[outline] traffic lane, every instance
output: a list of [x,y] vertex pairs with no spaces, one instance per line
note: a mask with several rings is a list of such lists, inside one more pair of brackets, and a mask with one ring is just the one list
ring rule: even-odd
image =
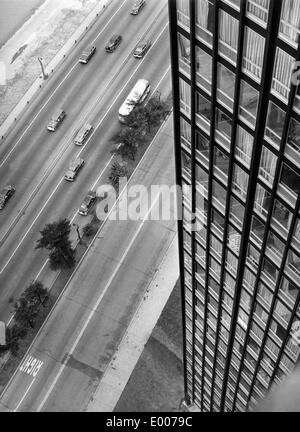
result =
[[[8,172],[11,175],[7,176],[6,170],[6,183],[13,183],[17,188],[17,192],[18,196],[24,197],[26,190],[31,187],[33,189],[49,166],[49,160],[51,160],[51,152],[59,152],[61,148],[57,146],[57,142],[67,141],[71,141],[79,127],[79,125],[84,123],[83,117],[87,117],[89,111],[97,113],[97,103],[101,102],[101,97],[94,91],[94,98],[97,101],[91,101],[95,106],[94,110],[87,107],[80,111],[80,120],[73,120],[69,111],[66,118],[61,126],[54,134],[43,128],[38,127],[37,132],[38,136],[35,142],[42,143],[43,148],[34,153],[35,141],[34,137],[31,138],[29,145],[24,146],[17,159],[10,164]],[[120,86],[124,80],[124,75],[128,76],[131,65],[137,62],[133,61],[122,71],[123,75],[119,77]],[[3,218],[2,229],[5,229],[5,224],[9,224],[11,218],[4,217],[0,214],[0,222]],[[20,210],[24,201],[18,202],[16,194],[14,200],[10,201]],[[25,176],[17,176],[20,169],[25,173]],[[45,140],[52,141],[51,144],[47,142],[46,149],[44,144]],[[43,166],[43,160],[45,154],[47,156],[46,161]],[[34,179],[34,185],[30,184],[31,179]],[[19,182],[16,183],[15,179],[19,177]],[[28,169],[30,169],[30,178],[28,175]],[[106,91],[109,95],[109,86]],[[69,131],[68,127],[74,130]],[[24,158],[24,151],[25,153],[25,161]],[[13,208],[10,213],[13,213]],[[20,162],[24,160],[23,164]],[[32,156],[34,154],[34,159]]]
[[[114,8],[111,9],[111,17],[107,17],[106,21],[100,18],[98,23],[89,32],[83,40],[77,44],[71,54],[58,70],[50,78],[45,87],[37,97],[37,102],[32,102],[21,120],[23,124],[28,125],[36,114],[44,104],[44,100],[59,86],[59,91],[55,92],[50,101],[53,106],[59,106],[65,102],[65,95],[72,94],[78,86],[78,83],[90,83],[89,88],[93,88],[92,84],[96,75],[90,66],[93,64],[96,70],[101,72],[105,76],[110,74],[112,66],[117,67],[119,57],[123,58],[129,50],[124,48],[124,43],[111,55],[107,54],[104,48],[107,41],[111,36],[112,28],[117,32],[125,33],[129,33],[128,41],[134,40],[134,35],[137,39],[144,31],[143,25],[139,30],[140,22],[138,19],[132,21],[132,16],[127,12],[129,1],[118,4],[118,9]],[[7,152],[10,148],[20,137],[25,130],[17,124],[7,139],[2,143],[0,151],[0,161],[4,159]],[[78,63],[79,56],[83,49],[94,41],[98,49],[88,65],[83,65]],[[161,6],[161,2],[156,0],[150,14],[146,15],[144,19],[144,25],[148,27],[151,21],[156,18],[156,8]],[[51,115],[51,105],[49,109],[46,107],[44,116],[42,111],[37,118],[36,123],[40,124],[48,122],[48,116]],[[33,133],[30,128],[29,133]]]
[[57,89],[57,87],[61,81],[76,64],[77,67],[78,59],[78,54],[87,46],[92,42],[110,18],[117,10],[120,6],[120,1],[111,1],[104,11],[95,22],[93,25],[78,42],[65,58],[57,67],[54,74],[51,74],[47,80],[42,82],[43,86],[41,90],[30,103],[27,110],[23,114],[20,120],[10,132],[8,137],[1,143],[0,152],[0,160],[3,159],[10,146],[18,140],[23,131],[23,123],[28,125],[44,103],[51,93]]
[[[42,409],[44,411],[66,411],[73,412],[85,410],[100,381],[103,374],[122,338],[128,325],[144,295],[146,295],[146,290],[175,234],[173,230],[176,226],[168,224],[167,229],[160,224],[148,221],[134,246],[132,252],[128,254],[126,261],[122,266],[107,292],[73,353],[65,353],[65,368]],[[41,400],[38,396],[33,410],[37,410]],[[152,229],[148,228],[150,224],[154,225]],[[32,407],[32,402],[28,405]],[[27,409],[25,405],[22,409]]]
[[[71,351],[71,333],[75,339],[85,324],[86,316],[93,308],[95,301],[101,293],[101,287],[108,285],[113,271],[119,263],[135,232],[136,227],[141,223],[137,221],[125,221],[119,222],[109,221],[101,231],[101,244],[100,253],[94,245],[89,252],[88,259],[83,259],[78,271],[74,274],[64,293],[35,343],[34,348],[41,352],[47,351],[51,358],[56,358],[61,362],[65,355]],[[138,170],[134,180],[136,184],[143,184],[148,185],[156,182],[159,173],[160,177],[165,174],[166,178],[162,178],[163,183],[172,182],[174,174],[173,165],[172,148],[164,143],[160,144],[161,152],[157,152],[157,146],[151,147],[147,155],[147,167],[149,162],[153,170]],[[3,396],[2,401],[6,406],[15,407],[19,399],[27,390],[26,383],[22,384],[23,375],[18,372],[7,391]],[[50,379],[49,374],[47,370],[44,377]],[[82,315],[83,307],[86,311],[85,316]],[[59,371],[60,363],[55,368]],[[170,164],[170,170],[165,169]],[[51,384],[51,379],[48,384],[48,388]],[[41,385],[46,390],[47,386]],[[32,387],[29,394],[32,394]],[[60,351],[61,355],[56,353]]]
[[[161,79],[158,71],[164,70],[166,67],[168,59],[168,46],[163,38],[166,36],[167,31],[166,28],[161,37],[162,40],[159,44],[160,49],[156,58],[156,62],[151,61],[155,55],[149,52],[149,58],[145,57],[141,62],[137,62],[135,74],[129,75],[128,84],[120,93],[119,97],[115,101],[115,108],[114,110],[116,118],[118,108],[123,102],[129,90],[138,77],[145,76],[146,72],[152,85],[152,89],[154,89]],[[66,168],[71,158],[72,148],[77,149],[73,144],[70,136],[66,138],[65,150],[62,154],[58,154],[64,149],[57,149],[58,159],[58,163],[64,163]],[[105,110],[99,109],[95,114],[104,116],[112,101],[111,91],[116,92],[118,87],[125,83],[121,76],[120,78],[110,90],[110,92],[107,92],[103,98],[103,106],[105,106]],[[99,148],[99,141],[93,136],[88,144],[84,149],[83,157],[85,158],[84,154],[98,149],[94,147],[91,150],[91,145],[94,141]],[[39,197],[46,197],[49,195],[40,193],[35,201],[42,207],[44,200]],[[5,219],[5,224],[2,225],[2,230],[5,231],[6,226],[9,225],[10,219]],[[22,207],[22,203],[17,202],[20,211]],[[102,138],[101,145],[105,145],[105,141]],[[51,177],[50,175],[48,181],[52,185]],[[93,122],[96,128],[96,117]],[[8,206],[4,211],[4,212],[8,212]],[[128,79],[128,73],[124,74]],[[38,206],[34,208],[38,212]],[[25,213],[29,214],[28,208]],[[118,122],[113,122],[118,126]],[[35,184],[38,184],[37,179]],[[26,201],[25,196],[23,201]],[[4,215],[0,215],[4,218]]]
[[[76,213],[88,190],[90,190],[100,175],[99,183],[107,183],[108,171],[107,165],[111,157],[110,150],[110,146],[98,146],[93,153],[93,157],[88,158],[84,158],[85,164],[75,181],[71,183],[62,179],[52,198],[47,203],[40,214],[35,212],[35,206],[30,207],[21,220],[21,222],[7,240],[4,246],[0,249],[1,265],[0,284],[1,288],[0,293],[0,314],[1,320],[7,321],[11,313],[11,309],[7,309],[7,305],[11,297],[16,299],[21,293],[29,282],[35,278],[47,258],[48,254],[43,251],[35,250],[36,241],[40,238],[40,232],[47,223],[53,222],[62,218],[67,218],[70,220],[76,215],[74,221],[82,226],[88,223],[87,218]],[[48,183],[43,185],[35,200],[43,199],[43,196],[51,196],[53,192],[53,184]],[[108,121],[108,127],[105,133],[102,131],[101,138],[110,137],[113,132],[114,124]],[[52,174],[55,179],[59,179],[61,169],[58,165]],[[96,143],[100,134],[95,136]],[[31,225],[31,229],[27,232]]]
[[[99,153],[100,149],[99,142],[103,143],[108,142],[111,135],[115,127],[116,120],[109,118],[107,124],[111,126],[107,131],[106,137],[99,129],[99,137],[103,138],[98,140],[97,135],[93,141],[95,147],[90,149],[93,156],[90,160],[94,163],[93,168],[85,167],[74,184],[71,185],[64,181],[60,189],[58,190],[59,194],[53,204],[54,208],[51,212],[50,207],[46,207],[45,211],[46,215],[45,219],[42,218],[38,228],[33,229],[32,235],[29,234],[24,244],[16,254],[5,269],[5,273],[0,275],[1,284],[3,288],[0,296],[1,300],[0,315],[3,319],[9,317],[12,312],[6,306],[11,296],[15,298],[21,293],[25,285],[25,281],[32,281],[44,263],[45,256],[33,251],[36,241],[39,237],[39,230],[43,228],[45,224],[62,217],[72,217],[68,211],[76,206],[74,214],[78,208],[86,192],[90,187],[86,187],[85,191],[81,193],[75,186],[81,177],[84,184],[91,184],[89,179],[90,173],[98,173],[99,166],[95,154]],[[84,217],[79,216],[77,223],[81,224],[80,220],[84,221]],[[65,205],[64,210],[56,202],[61,202]],[[51,192],[41,191],[46,197]],[[4,262],[10,254],[4,253]],[[16,243],[13,238],[12,245],[14,247]],[[28,212],[29,219],[28,224],[32,219]],[[12,271],[14,275],[13,281],[11,278]],[[21,226],[20,234],[24,233]],[[24,253],[25,252],[26,260],[24,263]],[[102,162],[103,157],[99,154],[100,158]],[[36,216],[33,210],[32,217]],[[64,193],[67,187],[68,193]],[[28,253],[31,249],[33,253]],[[83,178],[84,173],[87,177]],[[87,160],[85,156],[83,154],[84,159]],[[26,226],[25,220],[23,226]],[[109,157],[108,153],[106,159]]]

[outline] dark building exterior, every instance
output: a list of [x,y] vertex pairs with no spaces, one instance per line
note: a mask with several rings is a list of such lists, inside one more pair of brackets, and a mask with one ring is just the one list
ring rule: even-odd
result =
[[[184,220],[178,222],[178,231],[183,302],[185,382],[186,400],[201,411],[244,411],[252,408],[273,382],[278,383],[293,370],[299,358],[300,328],[300,214],[300,95],[295,62],[300,60],[300,0],[169,0],[172,71],[174,106],[174,123],[177,184],[191,186],[192,193],[183,196],[183,208]],[[186,220],[193,214],[202,225],[195,230]]]

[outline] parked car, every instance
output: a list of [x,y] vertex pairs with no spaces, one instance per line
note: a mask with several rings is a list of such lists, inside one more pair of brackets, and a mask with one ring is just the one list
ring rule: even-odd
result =
[[6,185],[2,190],[0,194],[0,210],[3,209],[7,202],[15,192],[15,188],[13,186],[9,185]]
[[113,35],[110,39],[108,43],[105,47],[105,50],[110,53],[114,51],[118,46],[121,42],[122,40],[122,36],[120,35]]
[[61,122],[62,122],[66,115],[65,111],[61,108],[59,108],[54,114],[50,120],[49,124],[47,125],[47,129],[50,131],[55,131]]
[[87,64],[91,58],[94,54],[96,50],[96,48],[95,46],[91,46],[87,48],[82,52],[82,53],[79,59],[79,62],[85,64]]
[[146,53],[149,49],[151,45],[151,41],[149,40],[145,40],[147,41],[142,41],[137,45],[133,54],[134,57],[137,58],[142,58]]
[[94,191],[89,191],[85,197],[78,211],[79,214],[86,216],[96,200],[96,192]]
[[79,146],[83,145],[83,144],[91,133],[92,133],[93,127],[93,126],[87,123],[84,125],[83,125],[76,135],[74,139],[74,144]]
[[142,7],[146,4],[145,0],[135,0],[133,4],[132,8],[130,12],[130,14],[135,15],[137,15]]
[[70,164],[68,169],[64,177],[67,181],[74,181],[84,164],[84,160],[82,158],[78,157],[74,159],[73,159]]

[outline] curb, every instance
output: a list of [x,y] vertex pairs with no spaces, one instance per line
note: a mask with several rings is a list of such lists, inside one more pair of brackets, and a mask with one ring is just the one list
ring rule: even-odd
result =
[[[113,0],[100,0],[98,4],[90,13],[78,28],[45,68],[45,72],[48,76],[49,79],[55,70],[66,57],[71,50],[85,35],[88,30],[93,27],[99,17]],[[11,128],[22,115],[25,109],[38,91],[46,86],[43,85],[48,81],[44,81],[42,75],[39,76],[25,93],[17,104],[6,118],[0,127],[0,140],[5,139],[9,133]]]

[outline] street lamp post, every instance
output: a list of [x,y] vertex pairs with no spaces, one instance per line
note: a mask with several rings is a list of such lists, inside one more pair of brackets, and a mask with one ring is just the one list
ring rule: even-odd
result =
[[44,68],[42,61],[43,59],[42,57],[38,57],[38,60],[40,64],[43,76],[43,78],[45,81],[48,77],[49,76],[45,73]]
[[82,237],[80,235],[79,229],[79,225],[75,223],[73,223],[73,225],[76,229],[79,242],[80,243],[81,243]]

